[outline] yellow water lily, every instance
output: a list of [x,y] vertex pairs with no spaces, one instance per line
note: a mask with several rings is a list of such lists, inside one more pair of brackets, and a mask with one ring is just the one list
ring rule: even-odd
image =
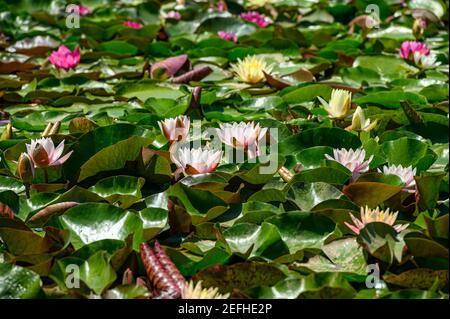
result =
[[340,89],[333,89],[331,95],[329,102],[326,102],[322,97],[317,97],[322,104],[325,110],[332,118],[341,119],[346,117],[351,107],[351,100],[352,94],[348,91]]
[[237,63],[231,66],[232,71],[236,74],[241,81],[247,83],[251,84],[255,84],[261,82],[265,80],[264,72],[269,74],[273,68],[267,64],[264,59],[256,56],[248,56],[242,60],[239,58]]
[[222,294],[218,293],[218,288],[203,288],[200,280],[194,287],[194,285],[193,281],[189,281],[191,282],[187,283],[182,291],[182,299],[227,299],[229,298],[229,294]]
[[368,132],[374,128],[377,124],[378,120],[373,121],[373,122],[368,118],[366,118],[363,109],[359,106],[358,106],[353,115],[352,119],[352,123],[348,128],[347,126],[347,130],[358,131],[363,131]]
[[263,7],[267,4],[271,4],[275,3],[275,0],[247,0],[247,3],[248,7],[256,8]]

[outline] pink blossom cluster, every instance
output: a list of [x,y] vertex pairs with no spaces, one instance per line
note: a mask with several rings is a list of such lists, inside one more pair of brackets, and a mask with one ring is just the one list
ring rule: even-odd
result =
[[245,20],[249,22],[255,23],[258,27],[263,28],[267,27],[270,23],[271,25],[271,20],[266,16],[255,11],[248,11],[250,12],[241,13],[240,17]]
[[181,20],[182,17],[180,13],[177,11],[172,10],[167,13],[167,18],[173,19],[175,20],[179,20],[177,21]]
[[219,31],[218,34],[219,37],[224,40],[230,41],[237,42],[237,36],[233,32]]
[[403,42],[400,48],[400,56],[404,59],[413,60],[414,58],[414,54],[417,53],[421,55],[427,56],[431,53],[430,52],[429,48],[423,43],[415,41],[407,41]]
[[92,11],[89,8],[82,5],[73,5],[74,10],[76,8],[75,12],[77,12],[80,16],[84,16],[90,13]]
[[123,24],[123,26],[134,29],[139,30],[137,29],[142,29],[144,27],[141,23],[129,20],[130,21],[125,21]]

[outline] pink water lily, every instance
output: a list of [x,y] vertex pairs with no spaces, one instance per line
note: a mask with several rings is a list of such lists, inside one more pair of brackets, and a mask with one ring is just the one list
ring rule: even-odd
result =
[[398,165],[398,166],[393,165],[391,166],[384,166],[382,172],[379,168],[377,172],[383,173],[387,175],[389,174],[398,176],[402,181],[405,185],[403,191],[411,193],[415,193],[415,187],[416,185],[414,177],[416,174],[416,169],[411,166],[407,167],[403,167],[402,165]]
[[173,19],[176,20],[181,20],[182,17],[180,13],[177,11],[172,10],[167,13],[167,18]]
[[70,152],[63,156],[62,156],[64,149],[64,139],[56,148],[51,138],[39,138],[41,139],[31,140],[31,144],[26,144],[27,153],[36,168],[43,168],[51,166],[55,166],[63,164],[71,155],[73,151]]
[[414,55],[417,51],[420,55],[424,55],[426,56],[430,54],[430,51],[426,44],[420,42],[414,41],[406,41],[404,42],[403,42],[400,48],[400,56],[404,59],[412,60],[414,59]]
[[78,7],[78,13],[82,16],[84,16],[90,13],[91,12],[89,8],[82,5],[77,5]]
[[375,222],[379,222],[387,224],[393,227],[398,233],[407,228],[410,224],[400,224],[394,225],[397,218],[398,212],[389,212],[389,208],[384,211],[379,209],[379,206],[375,209],[370,209],[367,205],[365,208],[361,206],[361,220],[357,219],[354,215],[350,213],[350,216],[353,222],[353,225],[346,222],[344,224],[354,232],[354,233],[359,235],[361,231],[367,224]]
[[175,171],[175,175],[180,172],[184,172],[185,174],[190,175],[210,173],[215,171],[221,160],[222,155],[222,151],[216,151],[207,149],[197,148],[193,148],[191,149],[187,147],[183,148],[175,148],[177,147],[171,149],[171,160],[178,168],[176,173]]
[[217,10],[223,12],[224,12],[228,11],[228,7],[226,3],[225,2],[221,0],[221,2],[220,0],[217,4]]
[[271,20],[266,16],[255,11],[248,11],[250,12],[241,13],[240,17],[245,20],[249,22],[255,23],[258,27],[263,28],[267,27],[270,23],[271,25]]
[[367,160],[365,162],[365,154],[366,156],[365,150],[361,148],[354,150],[352,149],[348,150],[343,148],[341,149],[333,149],[333,157],[327,154],[324,155],[328,160],[332,160],[337,162],[349,169],[352,173],[352,178],[356,179],[360,174],[369,170],[369,165],[373,158],[373,155]]
[[78,64],[80,60],[80,50],[78,46],[72,53],[70,49],[63,45],[61,45],[58,49],[57,51],[52,52],[52,53],[49,58],[49,62],[58,68],[63,69],[70,69],[75,68]]
[[138,22],[133,21],[129,20],[130,21],[125,21],[123,24],[123,26],[134,29],[139,30],[137,29],[141,29],[145,26],[144,25]]
[[189,133],[190,125],[190,120],[188,116],[179,116],[175,118],[166,119],[163,121],[159,121],[158,123],[161,130],[165,136],[167,140],[171,142],[180,141],[184,141],[187,137]]
[[91,11],[89,8],[82,5],[71,4],[66,8],[66,12],[71,13],[76,13],[80,15],[80,16],[84,16],[90,13]]
[[261,151],[259,143],[265,137],[267,132],[267,128],[261,128],[259,124],[255,124],[254,122],[248,123],[243,122],[237,123],[236,122],[231,124],[227,123],[220,125],[220,128],[216,129],[217,134],[222,142],[227,145],[236,148],[243,148],[247,153],[250,158],[261,155]]
[[237,42],[237,36],[233,32],[219,31],[218,34],[219,37],[224,40],[230,41]]

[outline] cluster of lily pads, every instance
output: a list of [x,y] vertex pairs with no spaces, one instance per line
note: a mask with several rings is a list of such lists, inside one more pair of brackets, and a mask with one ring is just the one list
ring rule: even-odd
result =
[[118,1],[84,0],[73,3],[62,0],[18,1],[0,0],[0,298],[448,298],[449,183],[448,178],[448,7],[440,0],[321,1],[279,0]]

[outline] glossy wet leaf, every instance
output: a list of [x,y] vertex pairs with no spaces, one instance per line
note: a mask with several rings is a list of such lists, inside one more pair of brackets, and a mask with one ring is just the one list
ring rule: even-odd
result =
[[72,208],[66,211],[64,215],[60,217],[61,222],[64,228],[69,230],[72,236],[71,241],[75,248],[80,248],[85,245],[99,240],[108,239],[113,239],[124,240],[130,235],[135,233],[138,234],[142,228],[142,223],[138,217],[134,214],[121,208],[107,204],[99,203],[85,203]]
[[19,266],[4,263],[0,263],[0,299],[15,299],[19,298],[24,299],[38,298],[41,293],[41,287],[42,283],[40,277],[34,272]]
[[138,178],[131,176],[114,176],[107,178],[103,179],[98,182],[90,188],[91,191],[106,199],[109,203],[114,204],[119,204],[122,208],[127,208],[137,201],[142,197],[141,189],[146,180],[142,178]]

